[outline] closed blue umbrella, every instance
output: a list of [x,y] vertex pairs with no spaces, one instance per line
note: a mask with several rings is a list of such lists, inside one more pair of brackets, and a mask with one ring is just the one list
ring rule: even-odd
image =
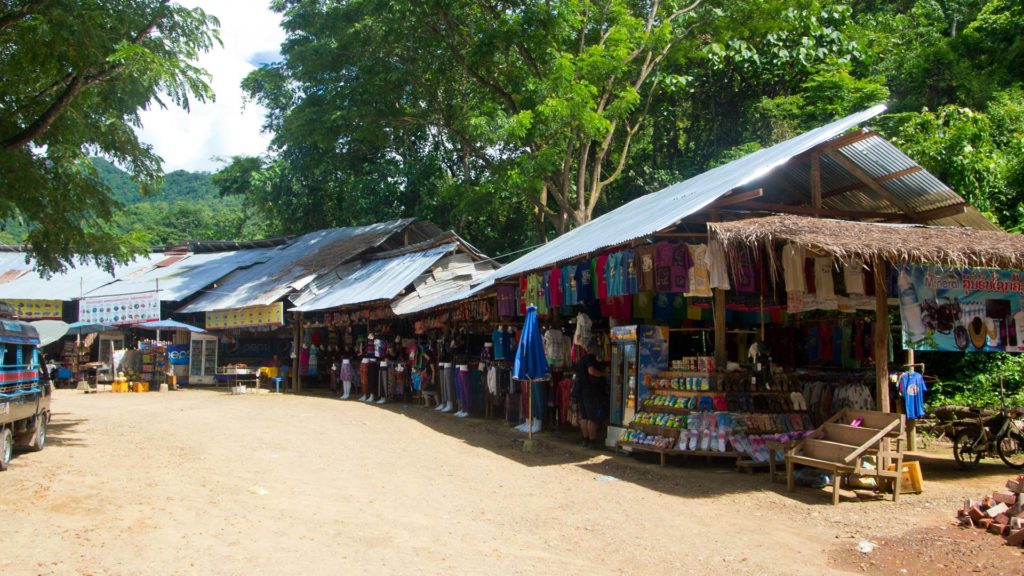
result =
[[546,380],[550,378],[550,372],[543,346],[543,342],[537,317],[537,308],[531,305],[527,309],[527,313],[516,354],[512,375],[513,379],[527,381],[529,397],[528,402],[528,430],[532,440],[533,422],[532,414],[533,380]]

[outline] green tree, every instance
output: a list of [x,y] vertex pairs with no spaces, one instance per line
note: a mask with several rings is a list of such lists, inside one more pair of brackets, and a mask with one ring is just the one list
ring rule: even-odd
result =
[[[328,3],[305,0],[279,0],[272,5],[282,13],[289,36],[282,48],[284,62],[253,73],[244,83],[251,95],[270,110],[266,127],[275,133],[276,158],[287,159],[288,169],[277,171],[293,183],[271,188],[282,195],[300,189],[330,208],[348,209],[363,194],[380,192],[361,175],[409,178],[417,162],[433,162],[440,170],[428,180],[449,191],[448,182],[460,183],[459,198],[470,196],[469,206],[497,198],[530,205],[541,237],[552,227],[557,233],[591,220],[606,188],[624,173],[634,141],[646,121],[649,101],[659,86],[658,70],[669,55],[696,37],[692,29],[701,22],[697,1],[663,0],[641,3],[624,0],[492,1],[451,1],[393,2],[380,0]],[[414,191],[397,194],[399,205],[407,210],[420,194]],[[277,203],[298,202],[276,195]]]
[[146,193],[160,180],[160,160],[147,145],[140,142],[133,129],[139,126],[139,111],[152,105],[173,104],[187,109],[191,100],[213,99],[206,72],[194,64],[200,53],[219,43],[216,20],[199,9],[188,9],[164,0],[11,0],[0,5],[0,220],[24,225],[38,269],[44,272],[61,271],[78,259],[89,259],[108,267],[148,248],[139,233],[120,234],[112,220],[120,205],[89,159],[89,155],[101,155],[126,168]]

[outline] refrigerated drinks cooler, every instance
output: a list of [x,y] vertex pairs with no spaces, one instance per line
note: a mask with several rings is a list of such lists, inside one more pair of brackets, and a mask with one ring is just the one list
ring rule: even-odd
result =
[[632,326],[616,326],[611,329],[611,355],[609,371],[610,396],[609,421],[606,444],[611,447],[615,446],[637,412],[641,402],[649,396],[658,372],[666,371],[669,363],[669,339],[667,327],[657,326],[636,325]]
[[214,384],[217,364],[218,342],[217,336],[195,333],[191,334],[191,346],[189,360],[189,374],[188,383],[196,385],[207,385]]

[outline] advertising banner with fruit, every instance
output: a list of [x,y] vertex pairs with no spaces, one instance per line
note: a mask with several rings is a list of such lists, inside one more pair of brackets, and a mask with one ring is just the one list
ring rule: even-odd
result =
[[84,298],[79,301],[79,321],[84,322],[111,325],[132,325],[160,319],[160,301],[157,291],[104,297]]
[[954,269],[912,265],[901,267],[897,282],[903,335],[904,349],[935,351],[993,351],[1024,352],[1024,272],[986,269]]

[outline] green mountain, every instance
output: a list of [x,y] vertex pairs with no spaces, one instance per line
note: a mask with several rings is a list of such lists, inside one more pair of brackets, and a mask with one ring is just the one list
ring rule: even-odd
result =
[[[101,179],[111,188],[112,196],[125,207],[114,216],[113,227],[120,232],[136,234],[154,248],[181,243],[188,240],[217,240],[240,241],[264,238],[269,234],[262,219],[241,196],[221,197],[209,174],[204,172],[175,171],[166,174],[158,192],[145,196],[140,195],[138,184],[125,172],[103,159],[94,157],[93,161]],[[25,242],[27,230],[23,223],[14,221],[0,222],[0,242],[16,244]]]

